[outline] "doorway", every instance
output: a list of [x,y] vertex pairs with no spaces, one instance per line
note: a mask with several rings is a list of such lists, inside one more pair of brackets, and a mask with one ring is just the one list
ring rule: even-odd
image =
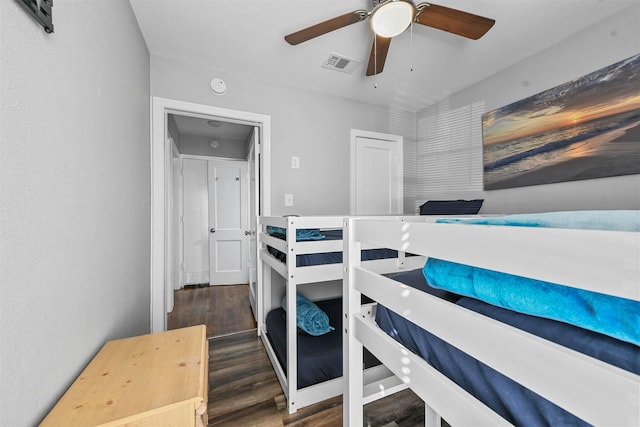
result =
[[[151,132],[152,210],[151,225],[151,294],[150,315],[151,333],[166,330],[167,314],[171,301],[169,294],[173,292],[173,282],[171,278],[175,276],[175,269],[179,267],[174,262],[176,250],[172,236],[172,198],[174,183],[171,177],[172,151],[172,143],[168,133],[168,114],[175,114],[205,118],[215,117],[220,120],[248,124],[255,127],[255,143],[251,145],[252,149],[251,159],[248,163],[255,168],[253,185],[257,188],[250,189],[250,193],[255,195],[254,199],[249,198],[248,204],[255,204],[248,209],[254,213],[249,219],[249,234],[255,234],[258,215],[269,215],[271,210],[270,201],[271,197],[270,170],[270,147],[271,133],[270,116],[156,97],[152,97]],[[249,253],[249,258],[257,257],[257,253]]]

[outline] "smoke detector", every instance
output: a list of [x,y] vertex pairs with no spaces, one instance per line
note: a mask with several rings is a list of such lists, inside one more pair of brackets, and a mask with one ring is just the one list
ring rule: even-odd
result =
[[220,95],[224,94],[226,92],[227,88],[225,81],[220,78],[215,78],[211,80],[210,85],[211,89],[215,94]]

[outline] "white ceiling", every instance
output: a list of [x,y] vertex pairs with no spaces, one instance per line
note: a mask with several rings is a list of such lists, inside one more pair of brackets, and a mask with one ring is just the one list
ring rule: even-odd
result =
[[[130,0],[151,54],[240,75],[270,84],[288,86],[411,111],[418,111],[539,51],[601,20],[635,4],[639,0],[438,0],[437,4],[495,19],[496,24],[483,38],[474,41],[421,25],[414,25],[392,41],[384,71],[377,76],[365,77],[365,69],[372,42],[368,19],[295,46],[288,45],[283,39],[285,35],[321,21],[358,9],[372,9],[369,0]],[[320,68],[331,52],[364,62],[352,75]]]
[[249,138],[252,134],[254,127],[250,125],[229,122],[223,120],[209,119],[173,114],[177,129],[181,135],[187,135],[214,138],[221,142],[248,144]]

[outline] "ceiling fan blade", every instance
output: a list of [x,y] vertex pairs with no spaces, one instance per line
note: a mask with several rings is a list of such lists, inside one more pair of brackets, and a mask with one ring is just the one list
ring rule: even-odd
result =
[[367,69],[366,76],[370,76],[381,73],[383,70],[389,48],[390,46],[391,38],[387,38],[376,35],[372,47],[370,55]]
[[322,35],[341,28],[364,20],[367,16],[367,12],[363,10],[357,10],[330,19],[290,34],[284,37],[287,42],[292,45],[296,45]]
[[454,9],[429,3],[422,3],[416,7],[419,12],[416,18],[417,23],[445,31],[461,36],[475,40],[479,39],[491,29],[495,22],[495,20]]

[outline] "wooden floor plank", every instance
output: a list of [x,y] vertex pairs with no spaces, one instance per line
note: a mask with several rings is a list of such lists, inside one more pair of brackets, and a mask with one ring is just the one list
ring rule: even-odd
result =
[[266,401],[238,411],[227,412],[218,416],[209,419],[209,426],[213,426],[228,427],[228,426],[283,427],[282,419],[273,402]]
[[301,408],[294,414],[289,414],[286,407],[281,407],[280,413],[285,426],[302,426],[327,427],[342,426],[342,396],[338,396],[307,407]]
[[274,372],[271,367],[269,360],[255,332],[246,332],[210,340],[209,383],[209,416],[215,419],[221,418],[226,413],[232,413],[262,411],[265,402],[275,408],[274,397],[282,392]]

